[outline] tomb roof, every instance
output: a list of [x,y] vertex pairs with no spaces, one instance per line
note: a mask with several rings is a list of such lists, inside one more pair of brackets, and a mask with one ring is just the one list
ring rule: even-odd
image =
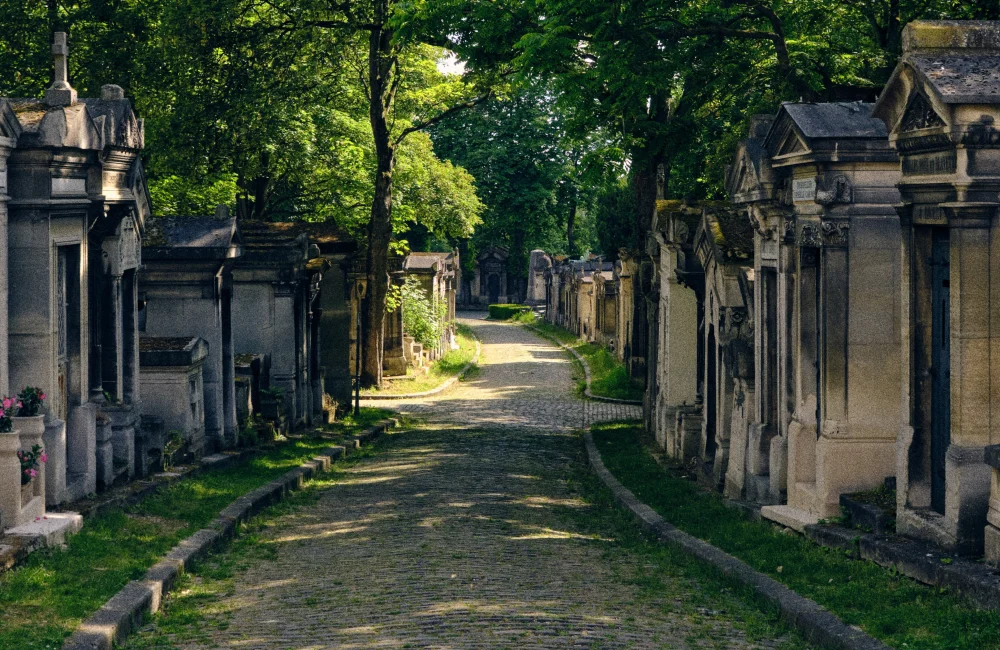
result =
[[[172,257],[195,257],[219,259],[239,256],[240,237],[235,218],[220,219],[213,216],[202,217],[171,217],[150,219],[147,223],[147,230],[144,242],[144,255],[149,255],[152,259]],[[190,254],[181,252],[186,249]]]
[[1000,104],[1000,51],[989,55],[947,54],[916,54],[907,58],[907,62],[933,87],[941,101],[948,104],[961,103],[984,104]]
[[787,103],[782,104],[782,111],[786,112],[806,138],[887,138],[888,134],[884,122],[871,116],[874,104],[859,102],[815,103]]
[[405,270],[429,269],[433,268],[435,264],[446,262],[452,257],[453,252],[412,252],[407,255],[404,265]]
[[140,365],[146,367],[180,367],[191,366],[204,360],[208,354],[208,344],[204,339],[197,337],[158,337],[140,336],[139,341],[139,347]]
[[719,262],[736,262],[743,263],[754,258],[754,232],[752,224],[746,215],[736,210],[706,210],[698,231],[698,241],[702,241],[702,236],[706,239],[713,250],[716,258]]

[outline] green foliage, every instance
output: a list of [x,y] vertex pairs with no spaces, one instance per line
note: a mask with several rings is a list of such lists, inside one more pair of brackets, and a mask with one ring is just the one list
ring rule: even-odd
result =
[[234,210],[237,191],[237,174],[228,173],[218,175],[214,179],[206,177],[195,179],[174,174],[152,180],[149,185],[150,199],[158,216],[193,216],[214,214],[216,207],[223,204]]
[[488,310],[489,318],[495,320],[509,320],[522,313],[531,311],[530,306],[515,304],[493,304],[488,306]]
[[399,306],[402,310],[403,330],[426,348],[434,348],[438,346],[447,326],[447,303],[433,299],[424,288],[420,280],[412,276],[408,276],[400,290]]

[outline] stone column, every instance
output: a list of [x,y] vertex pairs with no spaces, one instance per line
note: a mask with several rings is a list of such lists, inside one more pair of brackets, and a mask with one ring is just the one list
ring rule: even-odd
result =
[[222,377],[223,384],[222,397],[224,436],[227,446],[235,445],[239,428],[243,423],[237,422],[236,409],[235,378],[235,357],[232,330],[232,279],[231,268],[227,267],[223,269],[221,293],[221,313]]
[[113,276],[107,280],[107,302],[102,334],[103,369],[102,373],[104,390],[115,400],[119,401],[123,400],[123,386],[122,377],[123,365],[122,346],[123,342],[122,319],[122,276]]
[[291,426],[295,427],[297,397],[296,392],[296,357],[298,346],[296,335],[296,299],[294,286],[280,284],[274,286],[274,322],[273,345],[271,351],[271,360],[270,379],[272,388],[281,388],[284,392],[284,404]]
[[[681,284],[675,272],[678,252],[676,247],[663,245],[660,254],[661,273],[660,288],[660,317],[658,379],[658,412],[655,435],[658,443],[673,458],[684,461],[697,455],[699,442],[697,433],[691,430],[679,431],[676,424],[679,409],[695,404],[697,397],[698,299],[694,290]],[[645,328],[647,323],[633,323],[634,328]]]
[[10,391],[9,384],[8,357],[8,218],[7,202],[11,199],[7,194],[7,170],[6,161],[16,142],[11,138],[0,137],[0,396],[8,395]]

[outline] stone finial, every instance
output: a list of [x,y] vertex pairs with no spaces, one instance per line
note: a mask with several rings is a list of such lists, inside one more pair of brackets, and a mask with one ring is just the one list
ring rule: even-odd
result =
[[118,85],[112,84],[106,84],[101,87],[101,99],[105,101],[113,101],[122,100],[125,98],[124,89]]
[[224,204],[220,204],[216,207],[215,214],[215,218],[221,220],[228,220],[230,215],[229,208]]
[[50,106],[69,106],[77,102],[77,93],[68,82],[68,55],[67,34],[63,32],[55,32],[52,48],[52,52],[54,59],[55,71],[53,84],[45,91],[45,102]]

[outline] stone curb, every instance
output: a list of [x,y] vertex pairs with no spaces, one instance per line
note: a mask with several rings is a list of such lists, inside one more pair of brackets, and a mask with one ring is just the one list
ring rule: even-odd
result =
[[474,356],[460,371],[460,372],[437,387],[429,390],[418,393],[385,395],[381,394],[366,395],[361,397],[361,401],[372,400],[370,401],[412,399],[421,398],[438,394],[449,388],[456,382],[463,378],[472,366],[478,363],[480,357],[481,349],[480,341],[476,337],[476,347]]
[[595,395],[591,391],[591,372],[587,360],[573,348],[566,345],[531,325],[525,325],[523,326],[540,336],[554,343],[565,350],[573,354],[583,367],[585,374],[586,387],[584,392],[585,396],[593,400],[598,401],[613,403],[633,405],[641,405],[644,403],[640,400],[632,400],[613,398]]
[[362,443],[373,440],[390,428],[399,425],[395,420],[384,420],[349,440],[348,447],[337,445],[326,448],[317,456],[278,478],[238,498],[223,510],[209,525],[183,540],[147,571],[143,579],[130,582],[95,613],[83,621],[64,644],[62,650],[110,650],[116,645],[122,644],[127,637],[141,626],[146,615],[158,612],[163,598],[181,575],[195,562],[236,535],[239,524],[258,514],[269,506],[279,502],[290,492],[301,488],[306,480],[331,468],[332,462],[347,455],[349,449],[358,449]]
[[801,631],[808,640],[821,646],[841,650],[889,650],[887,646],[858,629],[845,623],[836,616],[813,601],[800,595],[773,579],[753,569],[749,565],[717,548],[672,526],[650,507],[642,503],[607,470],[593,441],[592,435],[588,430],[584,437],[590,464],[602,481],[613,493],[617,501],[629,509],[635,516],[641,526],[656,535],[659,541],[675,543],[697,558],[714,566],[726,574],[753,588],[756,593],[779,609],[782,617],[787,623]]

